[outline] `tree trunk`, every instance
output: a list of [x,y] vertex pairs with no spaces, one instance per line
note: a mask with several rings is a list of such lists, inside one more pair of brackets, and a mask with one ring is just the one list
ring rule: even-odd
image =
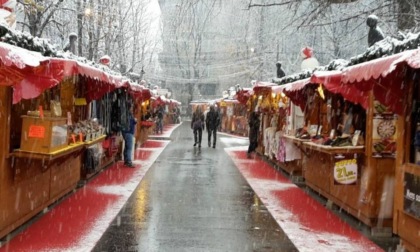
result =
[[397,23],[398,29],[404,31],[404,30],[408,30],[415,27],[415,9],[420,7],[420,3],[416,0],[396,0],[397,6]]
[[79,56],[83,56],[83,17],[84,15],[83,8],[81,0],[77,0],[77,21],[78,39],[78,54]]

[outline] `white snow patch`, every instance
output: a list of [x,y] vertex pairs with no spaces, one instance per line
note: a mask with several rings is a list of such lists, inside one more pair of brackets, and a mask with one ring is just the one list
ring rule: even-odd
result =
[[237,146],[235,147],[227,147],[226,146],[225,151],[229,152],[230,151],[246,151],[248,150],[248,146]]

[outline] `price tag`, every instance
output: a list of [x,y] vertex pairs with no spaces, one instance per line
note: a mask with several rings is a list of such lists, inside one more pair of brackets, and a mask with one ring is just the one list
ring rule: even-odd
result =
[[44,126],[36,125],[31,125],[30,124],[29,129],[28,137],[37,138],[45,138],[45,128]]

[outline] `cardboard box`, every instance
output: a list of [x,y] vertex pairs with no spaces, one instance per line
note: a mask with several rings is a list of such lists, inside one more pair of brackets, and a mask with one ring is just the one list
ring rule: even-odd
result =
[[51,153],[61,149],[67,147],[68,145],[66,118],[56,117],[44,117],[44,118],[28,116],[22,116],[23,121],[22,126],[21,144],[20,149],[24,151],[27,151],[39,153]]

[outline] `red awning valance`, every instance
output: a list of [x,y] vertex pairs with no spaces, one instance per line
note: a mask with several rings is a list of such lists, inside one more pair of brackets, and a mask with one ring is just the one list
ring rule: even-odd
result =
[[240,90],[239,90],[234,97],[237,100],[242,104],[246,104],[251,96],[252,96],[254,92],[253,91],[251,88],[245,88]]
[[369,104],[368,97],[369,93],[363,90],[358,89],[355,85],[342,82],[343,76],[343,71],[315,71],[311,77],[311,83],[317,83],[322,84],[324,88],[333,93],[342,95],[344,99],[356,104],[359,104],[367,110]]
[[418,50],[410,50],[401,53],[377,59],[366,62],[353,66],[348,67],[343,69],[342,82],[347,83],[359,82],[368,81],[371,79],[377,79],[381,77],[386,77],[389,73],[393,72],[398,64],[404,62],[408,59],[412,58],[412,56],[418,54]]
[[310,84],[310,79],[308,78],[306,79],[298,80],[294,82],[283,85],[272,87],[273,92],[276,93],[284,93],[292,102],[293,103],[298,106],[303,110],[305,106],[306,102],[306,96],[304,93],[304,87],[309,84]]

